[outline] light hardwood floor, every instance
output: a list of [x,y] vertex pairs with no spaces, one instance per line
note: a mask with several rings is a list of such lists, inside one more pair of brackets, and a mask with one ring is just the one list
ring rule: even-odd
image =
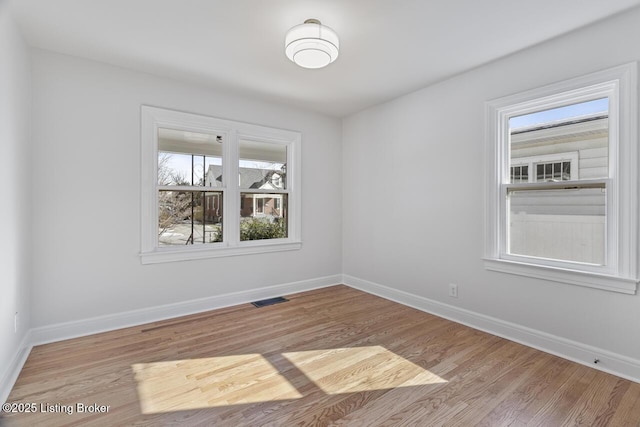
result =
[[[37,404],[38,413],[5,415],[0,422],[10,426],[57,425],[108,426],[136,425],[267,426],[337,425],[342,426],[574,426],[640,426],[640,385],[344,286],[337,286],[288,296],[291,301],[259,309],[248,304],[36,347],[29,357],[7,401]],[[77,404],[110,406],[107,413],[77,413]],[[70,408],[74,413],[41,413],[41,409],[64,410]]]

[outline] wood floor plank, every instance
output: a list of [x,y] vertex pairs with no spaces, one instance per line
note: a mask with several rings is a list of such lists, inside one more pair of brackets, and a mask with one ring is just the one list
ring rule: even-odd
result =
[[636,383],[630,383],[624,380],[619,380],[624,384],[628,384],[629,386],[622,399],[618,404],[609,422],[603,425],[626,427],[640,427],[640,384]]
[[522,419],[528,412],[534,411],[530,418],[537,412],[533,407],[536,401],[544,401],[539,397],[544,391],[548,389],[559,376],[567,372],[567,364],[559,363],[549,363],[555,357],[545,354],[541,355],[539,353],[536,357],[535,365],[527,368],[526,375],[526,380],[521,383],[511,394],[500,401],[498,406],[494,407],[492,411],[477,424],[489,426],[507,426],[512,424],[514,419],[526,426]]
[[[34,347],[7,401],[37,404],[60,411],[1,415],[1,426],[231,426],[507,426],[511,427],[576,425],[626,427],[640,427],[640,385],[345,286],[337,286],[289,295],[288,302],[261,308],[246,304]],[[110,406],[107,413],[77,412],[78,403]],[[64,412],[63,408],[73,408],[71,416]]]
[[596,417],[605,415],[609,409],[609,403],[615,401],[615,395],[613,392],[619,378],[604,373],[598,372],[593,380],[590,382],[588,387],[568,413],[562,424],[565,425],[583,425],[594,426]]

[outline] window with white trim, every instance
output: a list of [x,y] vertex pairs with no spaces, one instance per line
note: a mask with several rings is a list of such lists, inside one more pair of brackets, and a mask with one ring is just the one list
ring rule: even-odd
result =
[[142,181],[142,239],[141,258],[143,263],[151,263],[296,249],[300,249],[300,151],[301,133],[146,106],[142,106]]
[[487,269],[627,293],[636,293],[638,279],[637,263],[638,221],[638,178],[636,67],[635,63],[493,101],[487,102],[487,179],[485,262]]
[[[578,163],[579,153],[576,151],[572,152],[524,157],[517,157],[513,155],[514,150],[512,150],[510,165],[511,183],[534,182],[549,182],[566,181],[578,179]],[[607,132],[605,116],[599,130],[601,143],[605,141]],[[567,134],[578,135],[579,131],[575,129],[569,129]],[[559,144],[549,143],[543,149],[549,149]],[[606,147],[601,147],[598,153],[606,152]],[[588,138],[592,140],[595,138]]]

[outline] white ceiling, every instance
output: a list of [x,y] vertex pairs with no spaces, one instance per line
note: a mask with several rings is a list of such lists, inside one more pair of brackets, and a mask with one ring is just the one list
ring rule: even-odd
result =
[[[270,101],[281,102],[339,117],[347,115],[422,87],[638,5],[639,0],[268,0],[14,0],[13,5],[27,42],[32,46],[197,83]],[[300,69],[284,56],[285,31],[308,18],[316,18],[336,30],[340,37],[341,50],[338,60],[323,70]]]

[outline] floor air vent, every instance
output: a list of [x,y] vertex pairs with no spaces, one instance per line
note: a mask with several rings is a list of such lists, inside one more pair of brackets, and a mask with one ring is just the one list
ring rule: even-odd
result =
[[274,297],[276,298],[272,298],[253,302],[251,303],[256,307],[262,307],[271,305],[283,302],[285,302],[290,301],[283,297]]

